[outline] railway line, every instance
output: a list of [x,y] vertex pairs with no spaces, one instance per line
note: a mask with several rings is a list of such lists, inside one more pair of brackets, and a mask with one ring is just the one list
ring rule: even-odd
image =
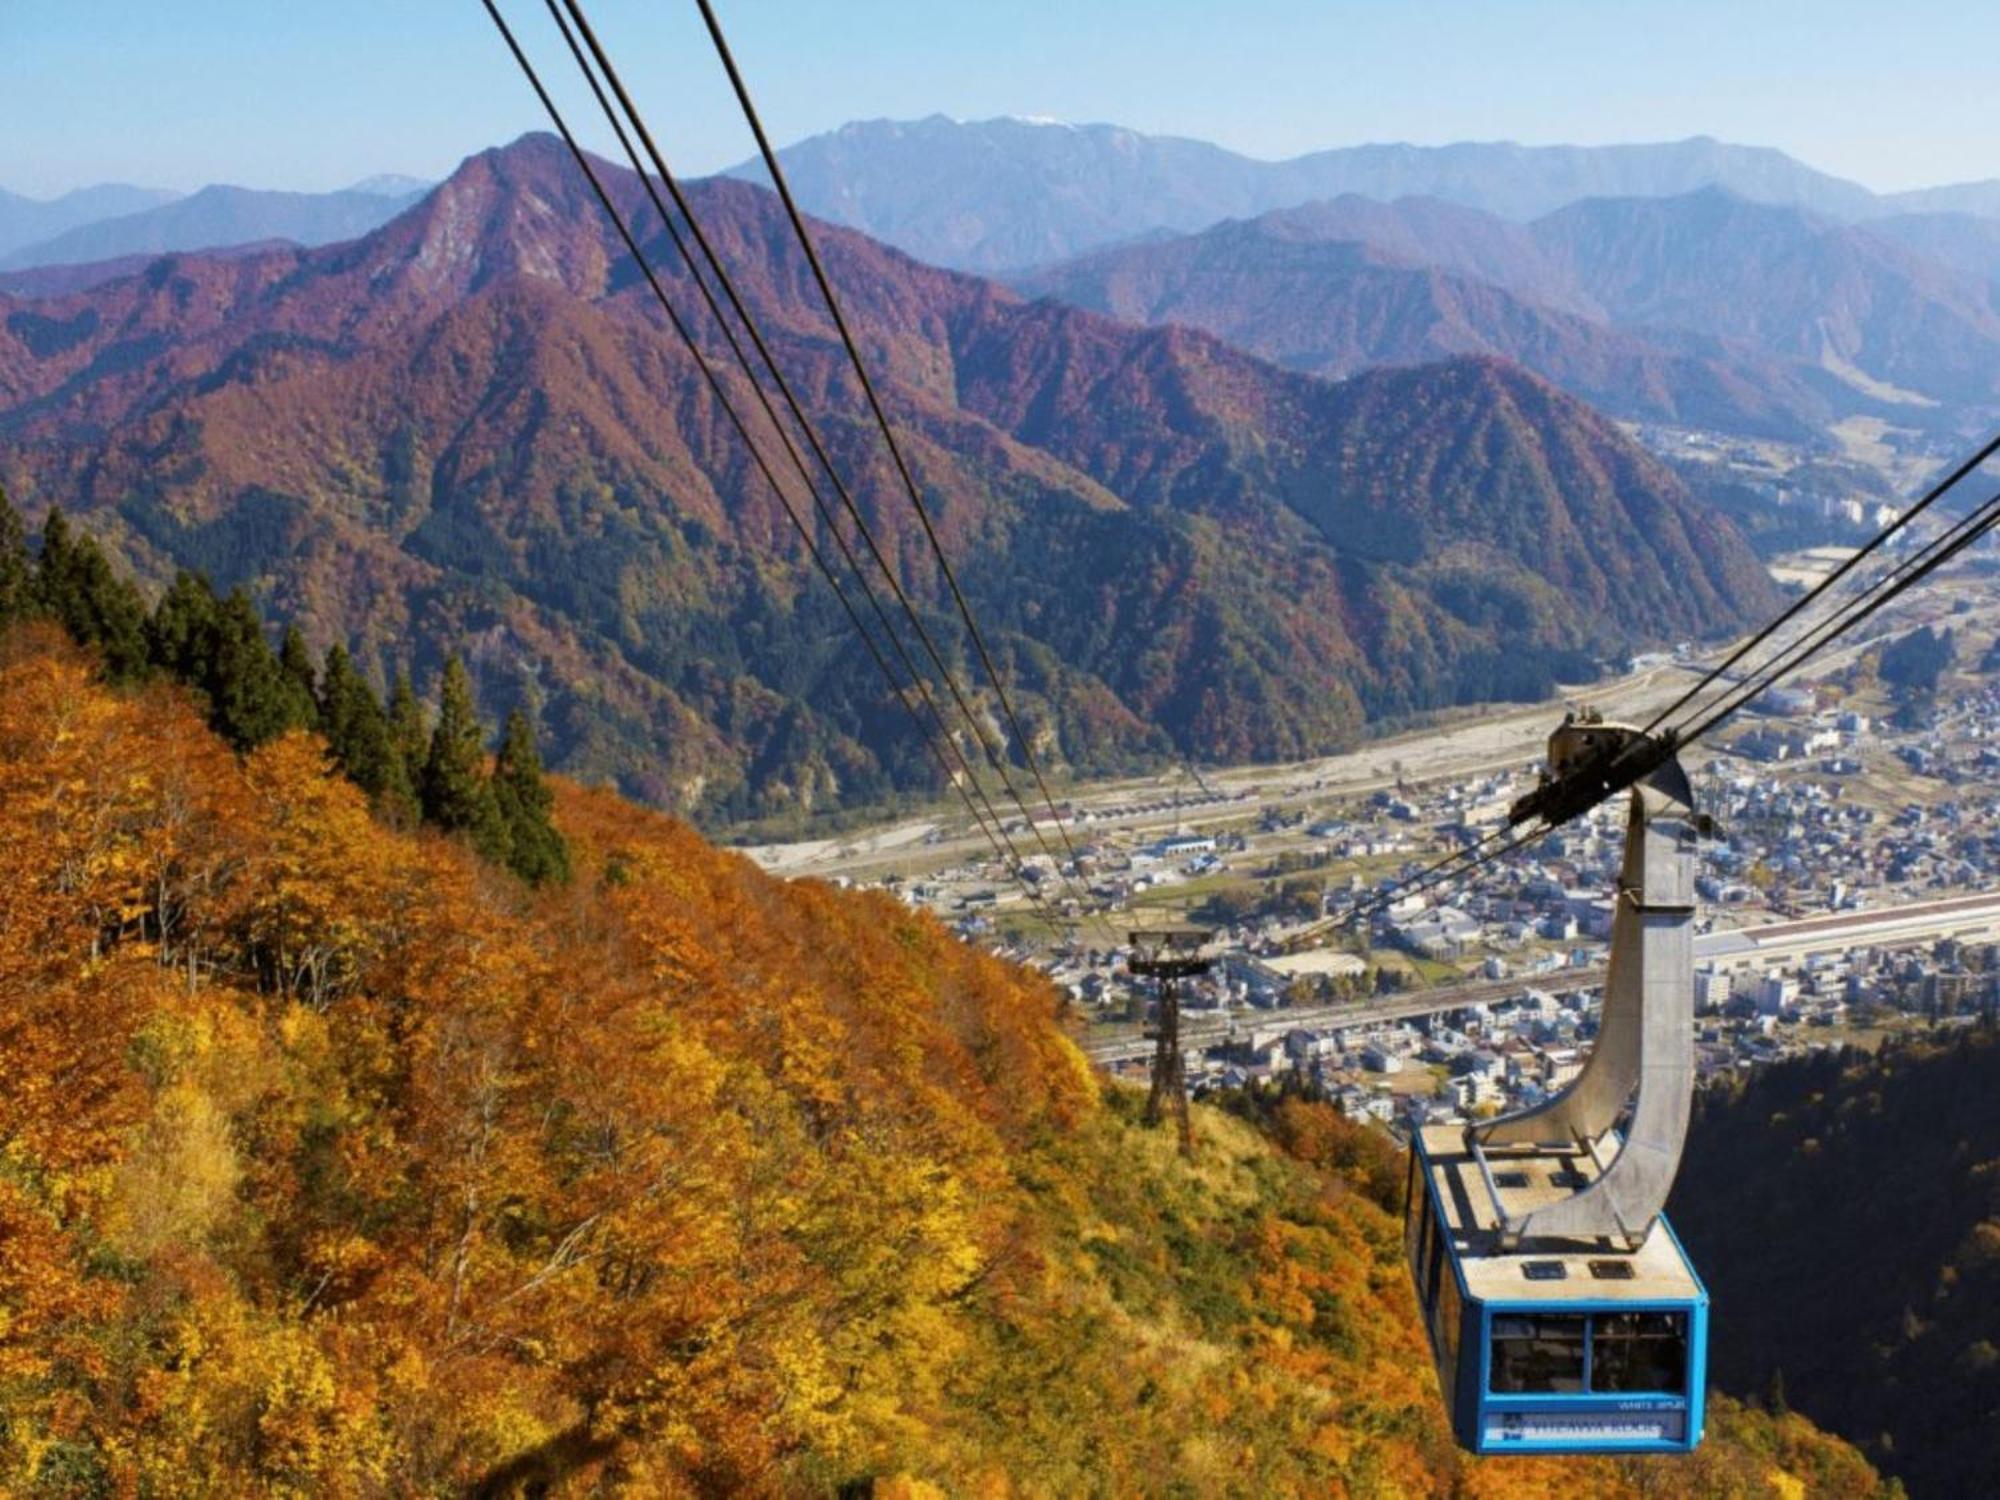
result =
[[[1904,947],[1948,937],[1976,940],[2000,939],[2000,893],[1957,896],[1891,907],[1836,913],[1745,928],[1717,929],[1694,937],[1694,962],[1726,969],[1776,966],[1798,962],[1815,954],[1859,946]],[[1185,1047],[1200,1051],[1262,1028],[1370,1027],[1519,998],[1532,989],[1564,991],[1602,987],[1606,972],[1602,964],[1532,976],[1442,986],[1363,1001],[1265,1011],[1237,1011],[1223,1015],[1186,1011],[1180,1028]],[[1108,1068],[1150,1057],[1153,1044],[1128,1028],[1117,1037],[1085,1038],[1081,1048],[1094,1063]]]

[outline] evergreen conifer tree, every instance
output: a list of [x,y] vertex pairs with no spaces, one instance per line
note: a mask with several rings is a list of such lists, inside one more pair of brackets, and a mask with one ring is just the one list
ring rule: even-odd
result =
[[27,548],[25,524],[7,496],[4,487],[0,487],[0,628],[33,612],[32,586],[33,580],[32,562]]
[[417,698],[408,676],[399,670],[393,681],[388,709],[392,738],[409,774],[413,789],[421,782],[423,769],[427,761],[430,739],[430,731],[424,708]]
[[34,586],[39,607],[61,618],[69,601],[67,594],[74,569],[75,544],[66,518],[59,507],[52,507],[44,520]]
[[396,821],[414,822],[417,814],[410,778],[387,716],[366,681],[355,671],[346,650],[337,643],[328,649],[320,682],[319,704],[320,722],[331,751],[344,774],[373,799],[378,809]]
[[508,834],[486,767],[483,732],[477,716],[470,677],[461,661],[455,656],[448,660],[441,681],[438,719],[432,734],[419,790],[424,818],[447,832],[464,833],[481,856],[500,863],[508,856]]
[[180,681],[204,690],[212,678],[221,604],[205,576],[181,570],[156,605],[147,627],[148,652],[152,664]]
[[93,537],[73,533],[60,509],[52,509],[45,523],[33,589],[36,605],[59,621],[79,643],[98,647],[112,680],[128,680],[143,674],[148,664],[145,628],[146,608],[135,586],[117,576]]
[[297,707],[289,684],[263,632],[262,623],[246,591],[238,587],[220,605],[207,687],[212,725],[238,750],[249,750],[294,726]]
[[344,646],[336,641],[326,651],[319,675],[316,696],[319,725],[337,759],[345,765],[344,745],[359,693],[367,690]]
[[278,656],[282,690],[287,702],[287,712],[290,727],[319,728],[319,717],[314,668],[304,639],[296,625],[285,626]]
[[570,870],[566,842],[551,821],[553,797],[543,777],[543,769],[529,720],[519,708],[508,716],[492,782],[501,817],[507,826],[509,842],[507,861],[512,870],[531,885],[568,881]]

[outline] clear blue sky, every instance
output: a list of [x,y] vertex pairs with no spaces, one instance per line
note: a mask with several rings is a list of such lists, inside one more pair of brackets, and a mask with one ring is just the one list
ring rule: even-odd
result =
[[[1511,139],[1534,143],[1673,139],[1697,133],[1780,148],[1881,190],[2000,175],[2000,91],[1991,87],[2000,6],[1831,0],[1692,0],[1672,5],[1613,0],[776,0],[719,0],[719,11],[781,143],[855,118],[1026,113],[1201,137],[1264,158],[1371,140]],[[212,181],[319,190],[385,171],[441,176],[467,153],[542,124],[476,0],[0,0],[0,186],[40,196],[111,179],[185,189]],[[598,0],[589,9],[679,168],[701,172],[741,159],[750,146],[724,94],[691,0]],[[555,65],[553,34],[537,0],[506,0],[509,11]]]

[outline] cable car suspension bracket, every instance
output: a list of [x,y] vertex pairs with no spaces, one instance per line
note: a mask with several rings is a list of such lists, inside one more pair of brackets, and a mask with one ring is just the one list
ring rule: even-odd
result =
[[[1692,792],[1671,735],[1652,735],[1587,713],[1569,715],[1551,737],[1544,783],[1514,805],[1510,818],[1567,822],[1624,789],[1631,790],[1599,1034],[1583,1069],[1562,1092],[1536,1106],[1468,1128],[1468,1145],[1481,1166],[1505,1250],[1545,1238],[1617,1241],[1636,1250],[1660,1215],[1678,1169],[1689,1118],[1693,1078],[1693,927],[1697,838],[1711,826],[1694,809]],[[1573,1195],[1511,1212],[1494,1178],[1488,1153],[1513,1166],[1521,1156],[1566,1159],[1564,1182],[1575,1179],[1574,1163],[1588,1159],[1591,1180]],[[1615,1127],[1630,1108],[1629,1124],[1621,1138]]]

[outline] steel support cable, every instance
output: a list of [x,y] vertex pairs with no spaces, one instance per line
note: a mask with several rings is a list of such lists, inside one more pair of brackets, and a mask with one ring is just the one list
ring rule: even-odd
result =
[[[1862,622],[2000,526],[2000,493],[1996,493],[1927,547],[1906,560],[1832,618],[1819,624],[1763,668],[1752,678],[1693,727],[1673,730],[1677,748],[1693,743],[1846,630]],[[1559,825],[1547,822],[1454,869],[1448,866],[1508,832],[1504,827],[1469,848],[1391,887],[1372,903],[1358,908],[1340,920],[1347,926],[1399,900],[1449,882],[1468,878],[1474,871],[1545,837]]]
[[[838,528],[818,488],[729,323],[708,288],[677,227],[647,175],[625,130],[554,1],[547,0],[549,12],[639,179],[710,312],[813,503],[817,515],[831,535],[869,604],[880,628],[929,713],[939,738],[956,758],[972,791],[969,797],[947,764],[943,766],[946,779],[956,785],[989,842],[1017,870],[1022,866],[1018,851],[1004,832],[1004,823],[956,742],[919,669],[915,665],[845,537]],[[984,808],[984,816],[971,804],[974,796]],[[1003,838],[1008,852],[1000,851]]]
[[[1554,830],[1557,825],[1545,824],[1537,828],[1529,828],[1455,869],[1441,869],[1425,878],[1391,888],[1382,899],[1356,910],[1341,919],[1341,926],[1350,926],[1365,916],[1370,916],[1402,899],[1423,893],[1440,885],[1465,880],[1477,871],[1541,839]],[[1504,827],[1482,841],[1475,849],[1494,842],[1513,830]]]
[[[1797,662],[1793,659],[1808,642],[1825,642],[1858,618],[1856,611],[1908,567],[1925,556],[1935,539],[1863,586],[1860,592],[1833,605],[1829,613],[1816,620],[1802,621],[1797,635],[1776,644],[1777,628],[1764,633],[1765,642],[1773,647],[1770,655],[1729,682],[1706,705],[1690,706],[1678,722],[1659,729],[1662,735],[1673,735],[1679,745],[1690,741],[1689,726],[1700,720],[1728,716],[1769,688]],[[1943,536],[1958,530],[1956,525]]]
[[[1928,546],[1897,567],[1837,615],[1811,631],[1764,668],[1729,701],[1690,728],[1674,732],[1677,747],[1693,743],[1846,630],[1862,622],[2000,526],[2000,493],[1995,494]],[[1390,888],[1377,901],[1342,918],[1346,926],[1400,899],[1471,875],[1474,871],[1540,840],[1560,825],[1544,822],[1456,869],[1448,868],[1453,860],[1479,849],[1509,831],[1503,827],[1471,847]]]
[[1406,899],[1465,876],[1516,847],[1530,836],[1489,849],[1513,830],[1504,824],[1474,843],[1420,870],[1342,916],[1336,926],[1350,927]]
[[1678,735],[1682,745],[1699,739],[1843,633],[1866,620],[2000,525],[2000,493],[1996,493],[1927,547],[1904,562],[1833,617],[1808,632],[1732,694],[1711,705],[1706,718]]
[[1969,474],[2000,451],[2000,434],[1995,435],[1930,489],[1894,521],[1814,587],[1746,641],[1665,709],[1659,711],[1641,732],[1652,733],[1749,652],[1827,592],[1866,558],[1909,524]]
[[1396,882],[1388,889],[1340,916],[1310,926],[1292,937],[1294,942],[1344,928],[1393,904],[1407,894],[1414,894],[1413,887],[1427,888],[1435,882],[1430,878],[1449,879],[1455,873],[1449,867],[1472,859],[1481,850],[1506,834],[1509,830],[1503,826],[1470,845],[1460,848]]
[[[1021,858],[997,822],[991,830],[959,782],[847,596],[723,386],[686,327],[625,222],[513,32],[493,0],[481,1],[611,222],[649,284],[673,328],[694,359],[716,399],[801,538],[815,566],[833,590],[854,629],[913,722],[949,782],[958,788],[973,818],[1000,858],[1020,877]],[[1040,902],[1036,892],[1020,879],[1031,900]]]
[[[549,12],[696,285],[712,317],[717,322],[812,498],[817,512],[869,596],[884,631],[943,730],[943,716],[932,701],[928,685],[887,620],[854,555],[783,424],[779,420],[730,323],[722,311],[630,139],[636,135],[660,182],[665,186],[712,275],[743,328],[886,583],[953,696],[975,739],[991,758],[980,726],[819,436],[707,234],[578,0],[543,0]],[[1090,902],[1036,828],[1034,818],[996,760],[1005,789],[1081,911],[1090,912]],[[1002,822],[968,764],[967,773],[997,827]],[[633,128],[629,136],[603,86],[607,85]],[[576,37],[580,34],[596,67],[587,61]]]
[[1694,729],[1685,728],[1697,718],[1691,713],[1677,732],[1684,743],[1695,738],[1754,699],[1835,638],[1864,621],[1985,534],[1993,525],[2000,494],[1996,494],[1892,569],[1826,619],[1820,621],[1703,711],[1708,716]]
[[[759,115],[709,0],[696,0],[703,19],[823,297],[904,486],[919,517],[934,554],[1013,735],[1073,863],[1079,858],[1048,788],[1032,744],[1022,728],[1001,677],[971,611],[859,350]],[[1006,780],[1003,762],[995,756],[994,763]],[[1031,816],[1028,821],[1040,842],[1040,832]]]
[[[1694,742],[1809,658],[1832,639],[1865,620],[2000,524],[2000,494],[1994,496],[1835,612],[1721,694],[1706,709],[1691,712],[1669,731],[1678,747]],[[1734,650],[1673,703],[1655,715],[1642,732],[1650,735],[1739,661],[1829,591],[1866,558],[2000,450],[2000,435],[1996,435],[1934,485],[1899,517],[1806,594]],[[1527,832],[1487,854],[1470,857],[1508,831],[1504,828],[1398,882],[1372,900],[1313,932],[1351,926],[1400,900],[1459,878],[1554,831],[1554,823]]]

